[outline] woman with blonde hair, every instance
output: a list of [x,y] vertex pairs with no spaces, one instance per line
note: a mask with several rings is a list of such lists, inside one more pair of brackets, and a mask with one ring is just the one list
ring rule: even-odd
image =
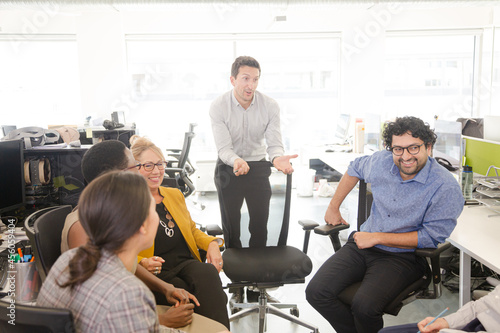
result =
[[[132,153],[138,164],[139,172],[146,180],[156,205],[156,211],[160,217],[160,221],[154,243],[152,247],[141,252],[138,259],[139,263],[156,276],[178,288],[182,288],[195,295],[201,305],[195,308],[195,312],[217,321],[229,328],[229,322],[227,310],[227,296],[223,290],[219,274],[223,266],[222,258],[219,247],[223,245],[223,240],[206,234],[197,228],[188,211],[184,197],[179,189],[161,186],[167,164],[160,148],[145,137],[133,136],[130,140]],[[200,249],[207,252],[206,263],[202,262],[199,252]],[[158,304],[164,304],[163,295],[155,293]]]

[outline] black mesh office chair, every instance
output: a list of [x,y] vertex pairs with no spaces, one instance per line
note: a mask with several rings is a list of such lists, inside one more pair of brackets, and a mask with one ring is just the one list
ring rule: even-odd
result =
[[[258,313],[259,321],[259,333],[265,332],[265,322],[267,313],[275,315],[310,329],[315,333],[319,332],[318,328],[298,318],[298,310],[296,304],[268,303],[266,289],[275,288],[288,284],[303,283],[312,270],[312,263],[309,257],[302,251],[294,247],[287,245],[291,198],[291,175],[286,176],[280,173],[286,180],[284,192],[274,191],[271,198],[270,216],[268,223],[268,230],[276,229],[279,236],[274,240],[269,233],[267,247],[260,247],[228,248],[223,252],[224,270],[225,274],[232,282],[226,286],[230,288],[250,287],[257,288],[260,294],[258,303],[240,303],[230,304],[232,314],[230,322],[254,313]],[[284,210],[279,213],[277,219],[273,211],[278,201],[284,201]],[[279,308],[291,308],[292,315],[283,312]],[[244,309],[236,313],[237,309]]]
[[37,269],[43,282],[48,274],[49,270],[61,254],[61,234],[63,229],[66,216],[72,211],[72,205],[63,205],[65,206],[51,207],[36,212],[28,217],[25,221],[25,229],[33,249]]
[[174,157],[177,161],[168,161],[169,166],[165,169],[165,173],[168,177],[162,182],[166,186],[175,187],[179,188],[186,198],[193,193],[195,189],[195,187],[189,176],[193,174],[195,170],[189,159],[189,154],[192,141],[195,135],[194,130],[196,124],[192,123],[189,127],[189,131],[185,133],[183,145],[182,149],[167,149],[167,156]]
[[75,332],[76,330],[74,326],[73,317],[71,311],[67,309],[59,309],[34,306],[29,306],[16,303],[14,312],[15,318],[14,322],[15,326],[8,322],[13,319],[10,315],[12,314],[10,306],[12,305],[10,302],[0,301],[0,332],[19,333],[31,333],[35,332],[40,333],[50,333],[71,332]]
[[[440,297],[442,292],[441,285],[441,276],[440,257],[441,253],[451,247],[450,243],[446,242],[435,248],[420,248],[415,250],[415,255],[427,258],[430,263],[426,272],[422,277],[410,285],[397,296],[392,302],[388,304],[384,310],[385,313],[396,316],[403,306],[417,299],[436,299]],[[322,226],[311,220],[302,220],[298,222],[306,232],[307,243],[311,230],[314,230],[317,234],[329,236],[335,251],[339,250],[341,246],[339,235],[339,231],[350,227],[347,225],[332,226],[327,224]],[[369,217],[373,198],[367,184],[362,180],[360,180],[359,186],[357,227],[359,231],[361,225]],[[361,283],[361,281],[348,287],[339,295],[339,299],[343,302],[350,305],[352,304],[352,300]],[[432,279],[432,288],[429,287]]]

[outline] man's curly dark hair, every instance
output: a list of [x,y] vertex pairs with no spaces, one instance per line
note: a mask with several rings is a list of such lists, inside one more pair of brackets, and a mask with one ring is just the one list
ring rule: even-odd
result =
[[425,123],[420,119],[416,117],[408,116],[396,118],[395,122],[390,122],[385,125],[383,134],[382,135],[386,149],[390,148],[392,145],[392,141],[393,135],[400,136],[408,132],[414,137],[422,140],[427,147],[430,143],[431,147],[433,147],[436,141],[437,136],[434,132],[430,127],[428,123]]

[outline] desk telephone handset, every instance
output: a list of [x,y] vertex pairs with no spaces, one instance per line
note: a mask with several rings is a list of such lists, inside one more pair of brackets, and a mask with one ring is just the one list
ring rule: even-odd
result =
[[448,170],[451,171],[455,171],[459,169],[457,167],[453,167],[451,163],[447,160],[443,158],[439,157],[437,157],[435,158],[437,162]]

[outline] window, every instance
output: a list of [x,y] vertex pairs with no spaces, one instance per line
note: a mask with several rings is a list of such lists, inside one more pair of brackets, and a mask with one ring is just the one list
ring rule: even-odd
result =
[[475,79],[474,63],[475,49],[477,34],[472,33],[441,34],[437,32],[420,35],[398,34],[386,37],[385,80],[385,88],[384,105],[387,118],[406,115],[417,115],[430,123],[436,115],[441,119],[454,120],[459,117],[471,117],[473,110],[472,99]]
[[196,137],[193,141],[193,153],[209,152],[212,159],[216,157],[208,111],[211,103],[217,96],[233,88],[229,81],[231,65],[235,57],[242,55],[251,55],[259,61],[262,71],[258,90],[277,100],[281,108],[282,133],[286,152],[298,151],[300,145],[308,142],[327,143],[333,138],[338,113],[339,83],[339,60],[340,40],[335,34],[277,34],[253,35],[234,35],[182,36],[164,36],[132,35],[126,36],[128,70],[132,81],[133,97],[137,102],[130,109],[134,119],[140,119],[137,124],[141,135],[146,135],[159,145],[166,148],[180,147],[189,123],[197,123]]
[[0,74],[0,108],[2,112],[2,124],[14,124],[19,127],[30,126],[47,126],[49,121],[53,125],[56,118],[58,124],[78,124],[82,122],[81,113],[79,71],[76,40],[74,36],[66,35],[32,35],[2,35],[0,39]]

